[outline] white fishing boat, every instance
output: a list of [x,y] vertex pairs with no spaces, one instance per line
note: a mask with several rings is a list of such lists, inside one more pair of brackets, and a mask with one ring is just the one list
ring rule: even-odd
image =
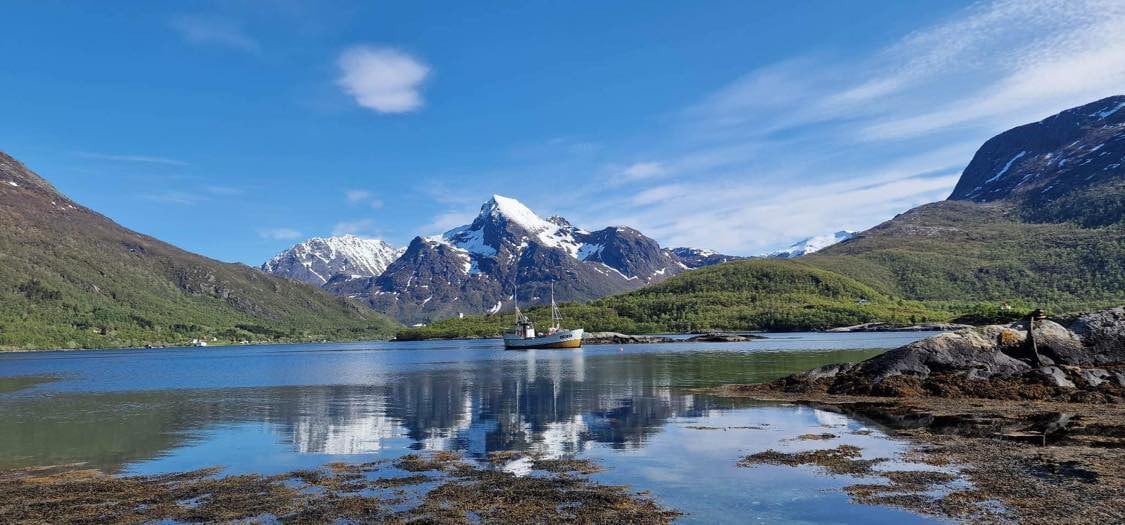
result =
[[532,321],[520,311],[517,302],[516,307],[517,322],[514,328],[504,333],[503,338],[506,349],[568,349],[581,348],[584,329],[561,329],[562,316],[556,304],[552,287],[551,299],[552,325],[545,334],[538,334]]

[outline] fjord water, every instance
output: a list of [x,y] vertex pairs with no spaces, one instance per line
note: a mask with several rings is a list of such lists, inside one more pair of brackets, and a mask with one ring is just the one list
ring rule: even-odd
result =
[[[748,521],[893,522],[927,521],[902,510],[852,504],[838,489],[855,478],[830,477],[808,468],[734,466],[741,456],[771,448],[790,451],[832,447],[847,442],[864,448],[864,457],[892,457],[905,447],[876,429],[869,436],[848,433],[868,426],[864,422],[806,407],[717,398],[693,393],[687,389],[736,382],[759,382],[830,362],[856,361],[925,336],[921,333],[771,334],[768,339],[742,343],[589,346],[581,350],[502,351],[500,341],[377,342],[149,350],[114,350],[0,354],[0,467],[82,463],[111,472],[127,474],[171,472],[220,465],[229,473],[286,471],[336,461],[367,461],[423,450],[456,450],[473,459],[501,450],[529,450],[549,455],[592,458],[607,468],[596,479],[651,492],[659,502],[685,512],[684,522]],[[841,436],[831,441],[807,442],[792,440],[796,435],[827,431]]]

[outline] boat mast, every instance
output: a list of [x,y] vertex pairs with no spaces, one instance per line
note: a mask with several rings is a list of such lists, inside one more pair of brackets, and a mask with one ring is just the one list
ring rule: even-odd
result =
[[559,310],[555,301],[554,287],[552,281],[551,286],[551,302],[552,326],[555,331],[559,330],[561,326],[561,322],[562,318],[560,310]]

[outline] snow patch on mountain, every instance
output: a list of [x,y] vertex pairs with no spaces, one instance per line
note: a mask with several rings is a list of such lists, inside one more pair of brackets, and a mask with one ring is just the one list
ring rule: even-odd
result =
[[797,257],[813,253],[840,242],[850,239],[857,234],[853,231],[842,230],[831,234],[822,235],[810,237],[797,242],[784,249],[771,252],[765,255],[768,257],[781,258],[788,258]]
[[1015,162],[1026,155],[1027,151],[1025,150],[1017,154],[1009,160],[997,174],[991,178],[985,181],[985,184],[990,184],[1001,178],[1004,174],[1008,172],[1014,162]]
[[1101,118],[1105,118],[1112,115],[1121,109],[1125,107],[1125,102],[1121,102],[1115,106],[1110,107],[1096,112],[1091,114],[1090,116]]

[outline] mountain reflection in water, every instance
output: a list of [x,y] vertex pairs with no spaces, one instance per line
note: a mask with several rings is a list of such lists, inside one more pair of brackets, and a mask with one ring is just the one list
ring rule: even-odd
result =
[[[875,351],[769,352],[760,354],[735,354],[730,352],[639,352],[625,355],[610,352],[535,352],[396,371],[392,365],[375,384],[148,390],[155,391],[67,392],[0,397],[0,466],[87,463],[111,471],[171,455],[192,456],[191,447],[210,440],[245,441],[247,456],[258,453],[250,446],[265,432],[282,448],[260,454],[311,454],[320,456],[399,453],[411,450],[458,450],[475,457],[485,457],[492,450],[532,450],[552,457],[585,451],[593,442],[620,449],[641,447],[670,417],[694,417],[747,403],[684,393],[684,387],[724,382],[736,378],[767,378],[826,362],[861,359]],[[196,458],[181,457],[178,466],[208,466],[220,458],[230,469],[243,470],[238,463],[243,459],[231,450],[199,449]],[[257,461],[248,461],[245,470],[256,470]]]

